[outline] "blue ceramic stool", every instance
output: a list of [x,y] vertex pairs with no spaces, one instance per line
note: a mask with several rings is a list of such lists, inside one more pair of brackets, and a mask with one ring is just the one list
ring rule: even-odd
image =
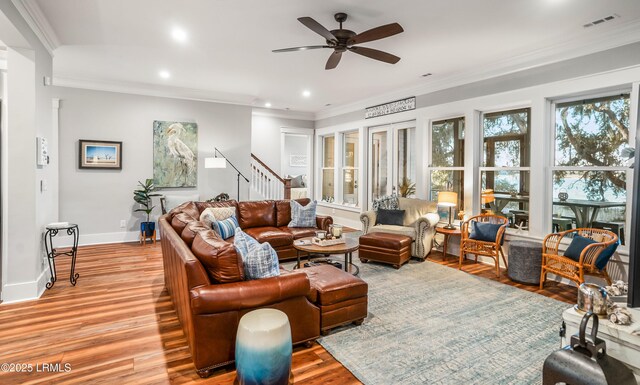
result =
[[279,310],[266,308],[249,312],[240,319],[237,332],[235,353],[237,377],[236,382],[241,385],[288,385],[291,370],[292,342],[290,324],[286,314]]

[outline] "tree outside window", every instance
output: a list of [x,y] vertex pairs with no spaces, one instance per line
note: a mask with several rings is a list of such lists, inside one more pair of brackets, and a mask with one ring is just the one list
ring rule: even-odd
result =
[[481,196],[481,204],[484,212],[489,212],[508,217],[512,226],[527,226],[529,218],[528,206],[529,202],[530,148],[530,108],[490,113],[483,115],[483,163],[481,169],[481,188],[483,192]]
[[465,122],[464,117],[450,119],[433,122],[431,126],[431,147],[432,151],[431,155],[430,176],[430,199],[436,202],[439,191],[454,191],[458,193],[458,209],[464,209],[464,134]]
[[[628,157],[624,154],[629,145],[629,116],[630,102],[629,93],[586,100],[555,104],[555,160],[552,174],[554,206],[553,213],[555,223],[560,218],[571,219],[574,225],[614,228],[620,237],[624,227],[626,214]],[[580,223],[579,213],[570,205],[558,203],[561,191],[570,201],[593,203],[587,218]]]

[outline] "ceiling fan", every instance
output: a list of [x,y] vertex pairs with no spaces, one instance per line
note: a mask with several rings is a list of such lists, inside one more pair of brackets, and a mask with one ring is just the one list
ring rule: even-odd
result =
[[311,49],[330,48],[335,50],[330,56],[325,66],[326,70],[336,68],[339,63],[344,52],[349,51],[377,60],[392,64],[397,63],[401,58],[386,52],[366,47],[355,46],[355,45],[381,39],[395,35],[404,31],[402,27],[397,23],[393,23],[377,27],[358,34],[350,30],[342,28],[342,23],[347,20],[348,14],[340,12],[334,15],[335,20],[340,24],[340,28],[330,31],[310,17],[303,17],[297,18],[300,22],[310,29],[326,39],[326,45],[317,45],[297,47],[273,50],[275,53],[307,50]]

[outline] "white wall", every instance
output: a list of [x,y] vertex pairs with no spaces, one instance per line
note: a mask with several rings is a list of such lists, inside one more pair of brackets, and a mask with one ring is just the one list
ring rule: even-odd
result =
[[282,150],[282,163],[281,176],[289,175],[294,176],[307,173],[307,166],[292,166],[290,163],[290,155],[304,155],[308,156],[307,162],[311,162],[311,154],[307,154],[309,146],[308,144],[309,140],[309,136],[301,136],[293,134],[287,134],[284,138],[284,147]]
[[252,131],[251,129],[252,143],[251,152],[259,158],[274,171],[280,175],[282,175],[281,167],[283,154],[281,140],[281,128],[300,128],[313,130],[315,123],[311,120],[294,119],[260,114],[254,114],[252,118]]
[[[153,132],[152,125],[154,120],[180,121],[194,121],[198,123],[198,188],[163,190],[159,192],[175,195],[199,193],[201,200],[211,198],[222,192],[226,192],[233,198],[237,197],[236,172],[230,167],[223,169],[204,169],[204,158],[213,156],[214,145],[248,178],[251,143],[251,108],[243,106],[69,88],[54,87],[54,95],[60,99],[59,119],[60,185],[60,220],[78,223],[80,230],[80,243],[87,244],[136,240],[139,233],[139,224],[145,214],[132,212],[137,207],[132,197],[138,181],[153,177]],[[123,141],[122,170],[90,170],[78,168],[78,139]],[[248,183],[240,181],[241,199],[248,199]],[[128,221],[125,229],[119,228],[122,219]],[[160,214],[159,203],[154,212],[154,218]]]
[[[3,98],[2,157],[2,203],[3,207],[2,260],[2,298],[5,303],[35,298],[40,295],[49,276],[42,239],[45,225],[55,219],[57,198],[55,165],[57,161],[55,153],[51,159],[52,163],[48,166],[36,166],[35,136],[50,138],[56,135],[52,129],[52,109],[51,88],[44,85],[43,78],[52,76],[52,58],[10,1],[1,1],[0,6],[0,37],[7,47],[7,63],[6,82]],[[40,180],[52,180],[50,188],[44,192],[40,190]]]

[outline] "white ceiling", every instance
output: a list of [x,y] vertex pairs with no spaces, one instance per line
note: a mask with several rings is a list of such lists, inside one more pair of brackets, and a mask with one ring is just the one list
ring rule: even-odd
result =
[[[22,0],[42,31],[54,52],[54,80],[57,84],[161,94],[261,106],[268,100],[277,109],[310,112],[318,112],[402,90],[422,87],[451,85],[456,82],[477,80],[626,44],[640,40],[640,0],[461,0],[451,1],[435,0],[367,1],[345,0],[306,1],[292,0]],[[338,27],[332,16],[340,11],[348,13],[349,18],[343,27],[358,32],[393,22],[401,24],[406,31],[396,36],[362,45],[392,53],[403,58],[398,64],[391,65],[346,52],[336,70],[324,70],[325,62],[332,51],[328,49],[272,54],[273,49],[325,43],[323,39],[297,21],[297,17],[310,16],[330,30]],[[182,27],[190,35],[185,45],[171,39],[171,28]],[[614,20],[589,28],[582,25],[610,15],[618,15]],[[157,75],[162,68],[171,72],[171,79],[162,79]],[[311,90],[311,98],[302,98],[302,89]],[[420,76],[426,73],[434,74],[426,78]]]

